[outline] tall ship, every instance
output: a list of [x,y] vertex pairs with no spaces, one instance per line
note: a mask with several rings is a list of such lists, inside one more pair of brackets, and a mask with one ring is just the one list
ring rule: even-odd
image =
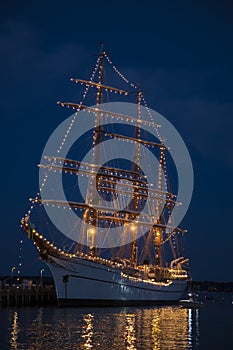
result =
[[174,207],[182,205],[177,200],[177,175],[166,142],[161,135],[160,126],[156,119],[156,115],[148,107],[141,85],[130,82],[113,63],[102,46],[95,65],[89,79],[72,78],[78,89],[83,89],[81,102],[57,102],[60,106],[70,108],[74,113],[54,132],[46,146],[39,165],[40,177],[40,190],[35,197],[30,198],[30,208],[21,221],[22,228],[33,242],[42,260],[49,268],[54,280],[59,305],[135,305],[142,304],[175,303],[182,298],[189,279],[188,259],[185,255],[183,243],[186,230],[172,224]]

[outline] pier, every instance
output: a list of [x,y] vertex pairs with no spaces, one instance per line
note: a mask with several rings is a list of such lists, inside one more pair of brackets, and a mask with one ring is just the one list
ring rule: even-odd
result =
[[0,289],[0,307],[25,306],[38,306],[57,305],[57,301],[56,294],[54,287],[49,288],[47,287],[41,287],[29,289],[21,288],[6,287],[8,288]]
[[52,278],[48,277],[42,279],[38,277],[33,277],[11,278],[7,276],[7,277],[0,279],[0,307],[29,306],[42,306],[57,305],[57,300],[56,293]]

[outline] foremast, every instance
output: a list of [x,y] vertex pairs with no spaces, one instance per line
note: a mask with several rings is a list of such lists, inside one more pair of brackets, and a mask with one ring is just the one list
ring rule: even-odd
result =
[[[137,264],[137,249],[138,251],[136,236],[137,226],[133,225],[131,228],[132,234],[131,251],[130,262],[132,267],[135,267]],[[141,117],[141,95],[140,84],[138,84],[137,99],[137,121],[135,131],[135,138],[136,140],[140,140],[140,130],[139,121]],[[136,141],[135,146],[135,155],[134,170],[137,175],[136,176],[136,183],[139,178],[138,173],[139,175],[140,169],[140,143]],[[133,208],[135,212],[137,212],[139,208],[138,207],[138,195],[137,191],[134,191],[134,203]]]
[[[99,70],[98,85],[96,85],[97,91],[97,119],[93,136],[93,145],[95,150],[93,156],[93,164],[99,164],[99,158],[98,149],[97,145],[101,142],[101,117],[100,106],[102,102],[102,92],[103,86],[102,88],[103,78],[103,71],[104,55],[105,53],[103,49],[103,44],[101,44],[101,51],[99,57]],[[87,232],[90,236],[90,242],[90,254],[93,258],[95,255],[95,241],[96,229],[98,229],[98,211],[95,210],[93,216],[93,220],[91,224],[91,228]],[[91,192],[95,194],[96,192],[97,185],[95,180],[93,185],[90,187]],[[94,195],[94,197],[91,204],[98,205],[98,195]],[[86,203],[88,203],[89,192],[86,196]],[[85,226],[83,224],[83,230],[85,230]]]

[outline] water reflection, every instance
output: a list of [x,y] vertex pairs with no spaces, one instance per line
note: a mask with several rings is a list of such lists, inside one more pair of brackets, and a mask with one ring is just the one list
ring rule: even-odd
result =
[[188,349],[196,348],[199,344],[199,309],[188,309],[188,337],[189,345]]
[[10,349],[21,349],[25,348],[29,350],[44,349],[97,349],[104,350],[113,349],[140,350],[147,349],[158,350],[193,349],[197,347],[199,340],[199,309],[188,309],[180,307],[153,307],[149,308],[134,308],[66,309],[51,308],[29,309],[20,309],[11,312],[9,329],[10,333]]
[[92,345],[93,327],[93,317],[95,317],[91,314],[86,314],[88,315],[84,315],[83,319],[84,319],[83,331],[82,338],[86,339],[85,340],[85,344],[84,342],[83,347],[85,349],[90,349],[94,346]]
[[156,350],[160,349],[161,328],[160,327],[160,318],[158,314],[156,315],[155,315],[153,319],[151,324],[152,326],[152,331],[151,333],[152,335],[153,349]]
[[189,349],[188,342],[188,310],[186,309],[169,307],[155,310],[147,317],[152,318],[151,326],[152,324],[152,350],[166,349],[170,350],[177,349]]
[[126,315],[126,320],[125,333],[126,349],[129,350],[134,350],[136,349],[135,344],[136,340],[135,331],[135,319],[136,315],[134,314],[130,314]]
[[17,341],[19,329],[18,320],[18,312],[16,311],[12,311],[11,309],[10,315],[10,319],[12,319],[12,323],[10,340],[10,344],[12,349],[18,349]]

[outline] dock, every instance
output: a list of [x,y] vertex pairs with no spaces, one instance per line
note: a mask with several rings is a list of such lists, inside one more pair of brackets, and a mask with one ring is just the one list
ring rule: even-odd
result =
[[29,306],[40,306],[57,305],[56,291],[54,287],[37,287],[28,289],[19,287],[8,287],[0,289],[0,307]]
[[46,277],[42,278],[37,276],[30,276],[14,277],[6,276],[1,278],[0,279],[0,307],[29,306],[42,306],[57,305],[57,301],[56,292],[53,281],[52,277]]

